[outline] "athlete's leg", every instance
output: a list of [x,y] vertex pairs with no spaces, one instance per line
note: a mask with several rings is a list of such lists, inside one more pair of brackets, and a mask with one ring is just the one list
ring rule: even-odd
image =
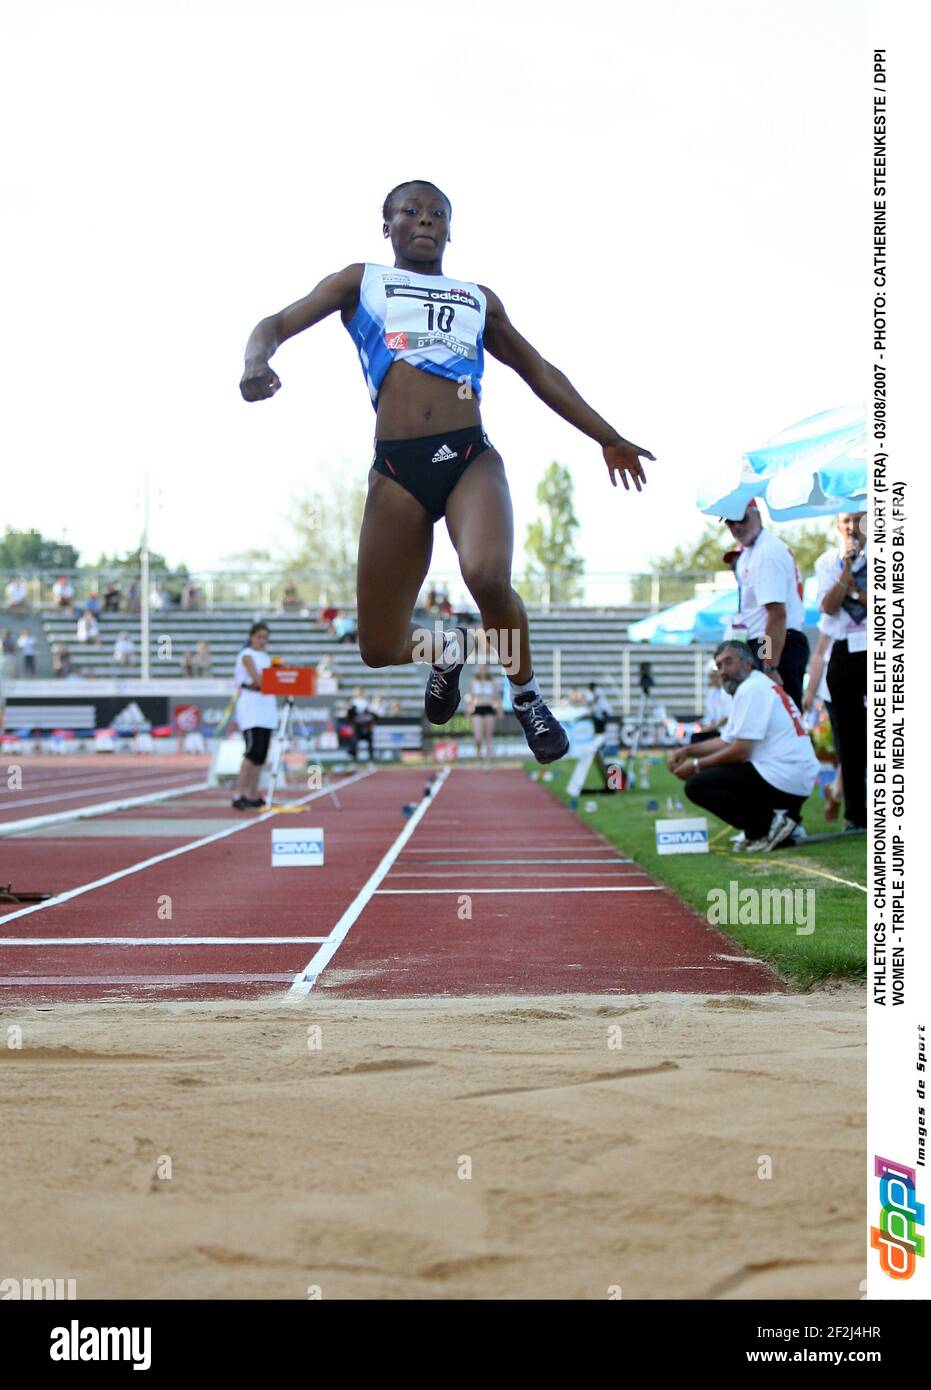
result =
[[433,543],[433,519],[408,491],[394,481],[371,470],[359,544],[357,577],[358,639],[362,659],[370,668],[411,663],[415,639],[411,616],[430,563]]
[[490,634],[503,634],[499,639],[501,664],[514,682],[520,684],[529,680],[533,670],[526,613],[523,602],[511,585],[511,565],[513,553],[513,515],[510,495],[501,457],[495,449],[485,451],[464,473],[450,495],[446,508],[447,529],[459,557],[462,576],[479,609],[484,629]]

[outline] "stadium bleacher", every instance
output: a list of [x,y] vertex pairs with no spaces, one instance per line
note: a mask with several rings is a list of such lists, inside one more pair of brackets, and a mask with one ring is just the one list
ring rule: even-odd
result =
[[[628,713],[636,709],[639,696],[638,675],[641,663],[648,660],[655,683],[651,696],[677,718],[692,718],[701,708],[708,648],[660,648],[629,642],[627,626],[650,611],[646,605],[609,609],[555,609],[529,611],[537,674],[546,693],[552,696],[555,652],[562,695],[596,680],[602,685],[615,709]],[[341,696],[361,685],[369,696],[378,695],[388,704],[396,699],[406,715],[422,709],[424,674],[420,666],[371,669],[365,666],[355,643],[339,642],[309,616],[292,613],[259,614],[230,606],[197,611],[167,610],[152,612],[150,631],[150,677],[182,682],[181,654],[203,640],[210,645],[212,678],[231,678],[235,656],[244,643],[249,624],[258,616],[269,622],[273,638],[270,650],[288,663],[317,665],[325,655],[337,676]],[[140,622],[137,616],[124,613],[100,615],[100,644],[88,645],[75,640],[75,618],[52,610],[42,613],[43,634],[50,647],[59,642],[68,646],[75,675],[99,677],[140,675]],[[134,666],[118,666],[113,659],[113,647],[119,633],[128,632],[135,643]]]

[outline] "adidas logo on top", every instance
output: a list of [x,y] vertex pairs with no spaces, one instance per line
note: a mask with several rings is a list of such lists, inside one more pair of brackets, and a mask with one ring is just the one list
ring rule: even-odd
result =
[[438,451],[432,456],[432,463],[441,462],[450,460],[458,457],[458,454],[450,449],[445,442]]

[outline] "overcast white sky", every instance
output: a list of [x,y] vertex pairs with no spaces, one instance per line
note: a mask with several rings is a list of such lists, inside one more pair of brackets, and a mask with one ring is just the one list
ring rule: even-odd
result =
[[[513,373],[488,359],[482,419],[509,468],[520,540],[533,513],[536,476],[555,457],[573,469],[584,557],[591,571],[633,570],[702,527],[693,499],[701,470],[810,414],[863,396],[863,164],[869,80],[864,6],[857,0],[576,0],[480,0],[467,6],[346,0],[331,6],[275,0],[7,0],[1,13],[0,106],[5,131],[0,211],[4,232],[2,378],[3,523],[68,537],[88,558],[137,543],[141,470],[151,468],[161,494],[152,522],[152,546],[199,569],[250,546],[286,548],[288,497],[340,471],[366,474],[375,419],[352,343],[336,317],[285,345],[274,360],[284,388],[272,401],[246,406],[237,389],[250,327],[349,261],[386,259],[379,210],[386,190],[407,177],[433,179],[454,203],[446,274],[491,285],[520,329],[621,432],[657,453],[644,496],[611,491],[597,446],[548,411]],[[436,569],[454,565],[448,541],[436,549]]]

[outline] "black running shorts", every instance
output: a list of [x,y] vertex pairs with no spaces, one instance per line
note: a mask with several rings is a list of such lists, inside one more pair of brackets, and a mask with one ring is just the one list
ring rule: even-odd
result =
[[448,498],[468,466],[485,451],[493,447],[481,425],[444,433],[401,440],[376,440],[372,467],[379,473],[396,481],[416,498],[436,522],[444,515]]
[[256,766],[263,766],[267,759],[272,730],[264,727],[253,727],[242,731],[245,742],[245,757]]

